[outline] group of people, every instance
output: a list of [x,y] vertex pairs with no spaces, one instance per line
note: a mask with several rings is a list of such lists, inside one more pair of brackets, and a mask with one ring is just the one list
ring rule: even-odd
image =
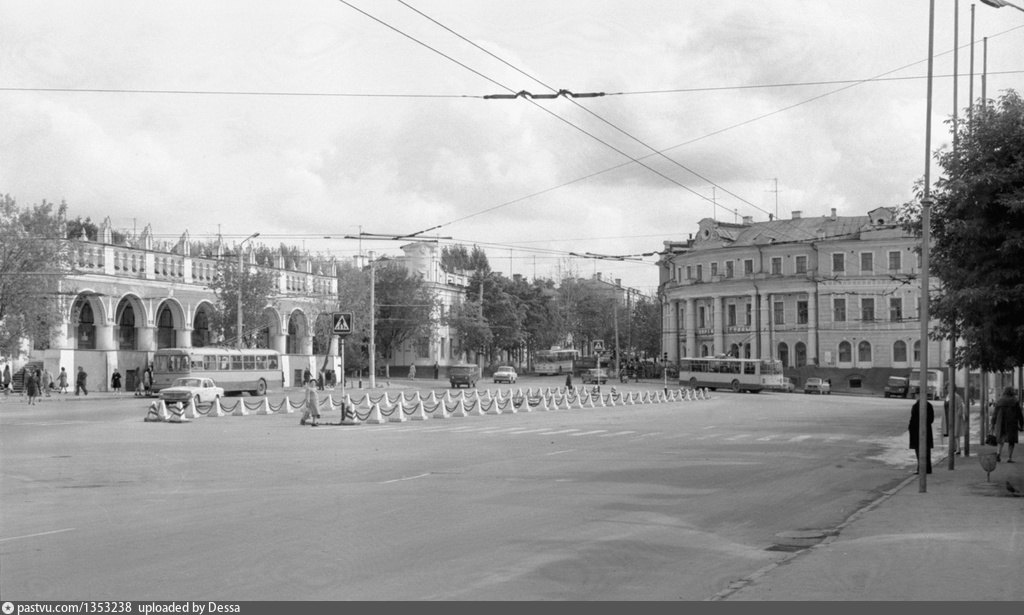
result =
[[[1005,387],[1002,396],[992,405],[992,414],[989,425],[992,438],[990,442],[997,446],[996,461],[1002,461],[1002,455],[1005,445],[1007,449],[1007,463],[1014,463],[1013,454],[1019,439],[1019,432],[1024,431],[1024,414],[1016,390],[1011,387]],[[960,454],[960,439],[969,432],[965,412],[964,400],[958,394],[953,397],[952,405],[948,397],[944,403],[947,418],[948,434],[954,441],[953,450],[954,454]],[[919,401],[914,401],[908,426],[909,436],[909,448],[915,451],[918,462],[918,469],[915,473],[919,471],[921,454]],[[934,408],[930,402],[926,402],[926,414],[925,419],[927,423],[925,448],[926,452],[926,473],[932,472],[930,451],[934,445],[931,425],[934,421]]]
[[[69,380],[65,369],[63,367],[55,380],[50,371],[44,368],[28,369],[24,370],[22,391],[29,405],[35,405],[41,397],[50,397],[54,391],[62,394],[68,392]],[[2,384],[5,395],[9,395],[14,389],[14,382],[9,365],[5,365],[3,371]]]

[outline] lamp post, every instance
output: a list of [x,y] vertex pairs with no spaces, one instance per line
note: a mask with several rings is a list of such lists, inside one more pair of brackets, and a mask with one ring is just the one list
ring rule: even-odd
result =
[[929,20],[926,119],[924,188],[921,203],[922,224],[920,322],[921,348],[919,369],[920,375],[917,407],[918,411],[918,458],[919,492],[923,493],[927,491],[927,471],[930,459],[927,437],[932,428],[927,419],[927,397],[929,306],[930,209],[932,202],[930,194],[931,132],[931,123],[933,76],[934,24],[935,4],[934,0],[929,0]]
[[1002,8],[1008,6],[1024,12],[1024,7],[1019,6],[1005,0],[981,0],[982,3],[990,6],[996,8]]
[[242,298],[243,262],[243,252],[242,247],[246,242],[259,236],[259,231],[249,236],[238,244],[239,272],[237,295],[237,310],[236,349],[242,349],[243,329]]

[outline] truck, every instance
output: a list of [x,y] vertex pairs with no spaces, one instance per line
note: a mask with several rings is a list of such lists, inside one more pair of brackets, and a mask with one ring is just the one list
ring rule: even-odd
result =
[[[940,369],[927,369],[927,385],[926,393],[927,399],[939,399],[943,398],[945,393],[944,380],[944,372]],[[907,398],[916,399],[919,395],[921,384],[921,377],[920,370],[916,369],[910,372]]]

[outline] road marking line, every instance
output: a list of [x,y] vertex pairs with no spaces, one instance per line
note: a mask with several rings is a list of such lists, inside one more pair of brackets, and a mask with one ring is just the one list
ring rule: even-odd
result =
[[605,434],[598,437],[610,437],[624,435],[633,434],[637,433],[636,431],[626,430],[627,431],[622,431],[610,433]]
[[562,454],[572,452],[575,450],[573,449],[565,449],[567,450],[556,451],[544,454],[546,455],[544,456],[550,456]]
[[790,439],[789,442],[798,442],[812,438],[812,436],[808,435],[800,435],[802,436],[797,436]]
[[591,431],[583,432],[571,434],[573,437],[580,436],[591,435],[599,433],[604,433],[608,430],[595,430]]
[[551,431],[540,432],[544,435],[551,435],[567,433],[576,432],[581,431],[578,429],[563,429],[565,430]]
[[386,481],[383,481],[379,484],[386,484],[416,479],[428,476],[431,474],[429,473],[425,473],[419,475],[394,479]]
[[739,440],[745,438],[752,437],[751,434],[741,434],[726,438],[726,440],[731,441]]
[[4,538],[0,538],[0,542],[43,536],[60,533],[71,531],[75,530],[77,528],[66,528],[64,529],[56,530],[25,535]]

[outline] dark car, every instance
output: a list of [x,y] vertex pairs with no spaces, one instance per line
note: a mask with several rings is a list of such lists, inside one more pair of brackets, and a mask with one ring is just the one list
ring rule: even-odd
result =
[[905,377],[891,376],[888,379],[884,389],[884,398],[895,397],[903,398],[907,397],[909,385],[909,380]]
[[475,387],[480,373],[477,365],[471,364],[462,364],[460,365],[454,365],[448,368],[449,378],[451,388],[466,387],[466,388]]

